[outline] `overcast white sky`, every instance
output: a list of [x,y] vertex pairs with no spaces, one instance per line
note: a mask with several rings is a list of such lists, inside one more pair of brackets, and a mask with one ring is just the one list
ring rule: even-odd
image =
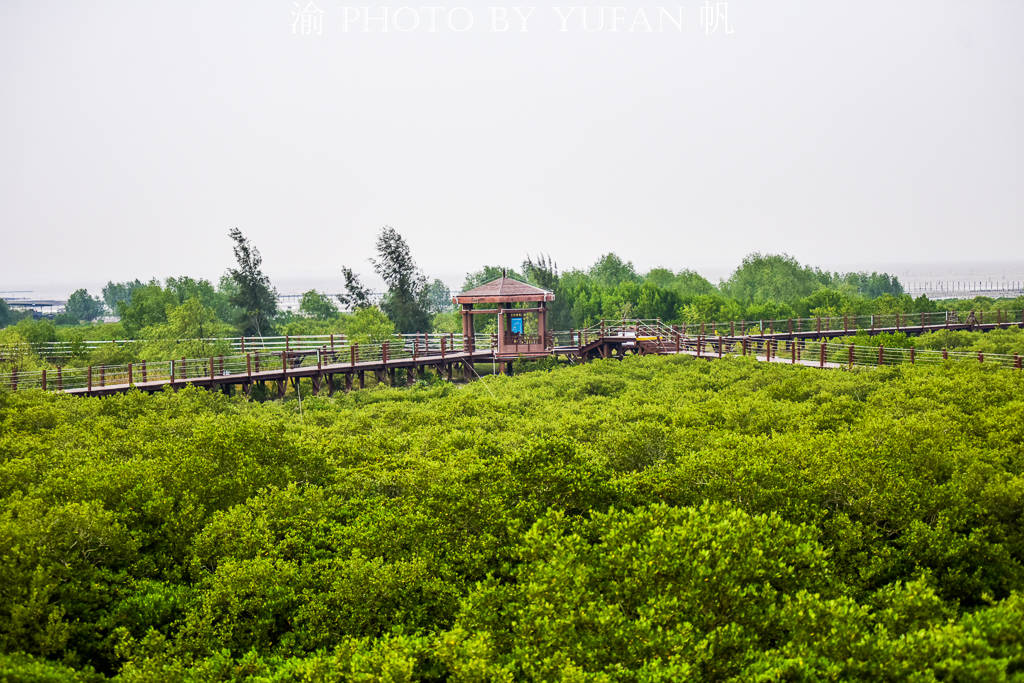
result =
[[[422,269],[454,284],[482,263],[519,263],[526,253],[548,252],[563,268],[586,265],[613,250],[643,270],[655,265],[722,273],[751,251],[787,252],[808,263],[829,267],[1023,260],[1021,123],[1024,110],[1024,4],[1018,0],[855,2],[742,0],[648,4],[515,4],[529,17],[523,31],[515,12],[506,32],[499,18],[512,4],[485,3],[391,3],[385,30],[381,5],[330,0],[273,1],[5,0],[0,6],[0,231],[0,290],[56,288],[180,274],[216,278],[232,261],[227,229],[238,225],[263,253],[266,270],[284,292],[301,282],[336,283],[343,263],[367,273],[378,228],[390,223],[407,238]],[[718,22],[701,21],[710,6]]]

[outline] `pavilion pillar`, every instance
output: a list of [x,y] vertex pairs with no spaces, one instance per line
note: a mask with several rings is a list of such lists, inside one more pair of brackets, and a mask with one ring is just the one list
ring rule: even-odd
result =
[[475,345],[474,340],[474,325],[472,313],[473,304],[462,304],[462,322],[463,330],[464,350],[469,350],[473,349]]
[[505,322],[507,314],[503,308],[504,304],[499,304],[499,309],[497,323],[497,350],[500,355],[504,346],[505,334]]
[[539,303],[540,310],[541,309],[538,315],[538,332],[540,339],[543,348],[547,349],[547,323],[546,319],[547,313],[547,309],[546,300]]

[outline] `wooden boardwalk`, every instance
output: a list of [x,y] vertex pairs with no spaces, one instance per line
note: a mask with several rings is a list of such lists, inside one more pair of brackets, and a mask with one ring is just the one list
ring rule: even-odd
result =
[[[493,337],[486,348],[465,348],[472,342],[449,335],[439,335],[433,338],[395,339],[378,344],[337,346],[332,336],[329,345],[272,352],[261,351],[202,359],[182,359],[113,366],[62,368],[0,375],[0,385],[13,389],[40,388],[74,395],[105,396],[134,390],[154,392],[191,385],[225,392],[237,387],[248,396],[255,384],[269,389],[269,395],[285,396],[289,382],[297,387],[300,380],[309,380],[314,394],[366,387],[368,372],[376,383],[395,386],[412,384],[428,370],[451,382],[457,372],[466,381],[476,376],[475,364],[492,363],[504,374],[512,371],[512,359],[499,355]],[[686,355],[709,359],[745,355],[760,361],[824,368],[946,362],[963,359],[1021,369],[1020,356],[860,346],[833,341],[859,333],[878,335],[897,332],[912,335],[947,330],[987,331],[1024,326],[1024,315],[997,313],[986,321],[963,322],[943,313],[944,321],[935,321],[935,314],[824,318],[778,321],[711,323],[700,325],[666,325],[656,320],[604,321],[585,330],[549,333],[546,346],[550,355],[580,362],[603,358],[621,358],[627,355]],[[825,326],[840,319],[844,328]]]

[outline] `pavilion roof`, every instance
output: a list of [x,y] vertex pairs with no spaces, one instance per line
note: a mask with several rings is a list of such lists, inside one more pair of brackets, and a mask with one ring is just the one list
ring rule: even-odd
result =
[[470,290],[459,293],[452,299],[457,303],[462,304],[474,303],[529,302],[554,301],[554,293],[517,280],[504,276],[481,285]]

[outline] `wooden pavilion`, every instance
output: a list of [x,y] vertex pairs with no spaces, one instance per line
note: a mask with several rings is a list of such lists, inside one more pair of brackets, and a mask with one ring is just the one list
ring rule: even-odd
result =
[[[551,354],[554,341],[548,336],[547,319],[547,303],[555,300],[552,292],[510,278],[503,274],[503,276],[470,290],[455,295],[452,301],[461,306],[463,333],[467,349],[475,349],[474,315],[497,315],[497,339],[496,360],[511,360],[517,358],[541,357]],[[487,308],[474,308],[478,304],[485,304]]]

